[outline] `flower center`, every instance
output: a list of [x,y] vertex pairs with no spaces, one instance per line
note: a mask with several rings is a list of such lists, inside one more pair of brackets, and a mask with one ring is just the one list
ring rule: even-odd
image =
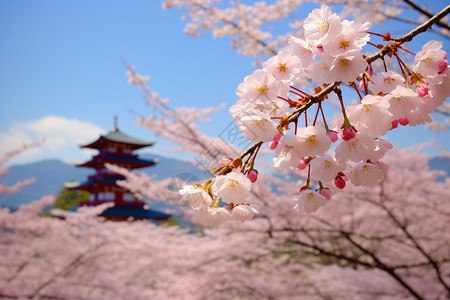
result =
[[349,47],[350,41],[346,41],[344,40],[340,42],[340,47],[341,49],[345,49]]
[[280,73],[282,72],[286,72],[287,70],[286,63],[282,64],[280,62],[278,69]]
[[260,85],[257,89],[258,92],[262,94],[267,94],[267,91],[268,89],[266,85]]
[[365,104],[362,106],[363,108],[364,113],[370,113],[372,111],[372,107],[369,105]]
[[312,145],[316,144],[317,140],[316,142],[316,136],[314,135],[312,135],[308,137],[306,141],[307,141],[308,144]]
[[344,58],[339,61],[339,65],[342,67],[347,67],[349,64],[349,60],[345,58]]

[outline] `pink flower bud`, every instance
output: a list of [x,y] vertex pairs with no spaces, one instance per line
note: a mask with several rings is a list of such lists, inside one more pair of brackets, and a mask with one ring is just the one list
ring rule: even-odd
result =
[[448,61],[444,59],[445,60],[440,61],[438,64],[438,74],[440,74],[446,70],[448,65]]
[[338,133],[335,131],[331,130],[327,132],[326,135],[330,138],[333,143],[335,143],[338,139]]
[[322,188],[324,189],[320,189],[319,192],[322,196],[323,196],[328,200],[332,199],[331,198],[331,192],[329,188]]
[[372,65],[369,65],[369,69],[368,72],[369,76],[373,76],[374,75],[374,71],[373,70]]
[[228,158],[227,158],[220,160],[218,164],[220,165],[218,166],[221,166],[229,163],[233,161],[232,160]]
[[428,88],[428,84],[425,80],[425,82],[419,85],[417,85],[416,90],[416,91],[420,97],[423,97],[427,95],[429,90]]
[[247,177],[252,183],[256,182],[256,181],[258,177],[258,171],[254,170],[249,170],[251,171],[247,173]]
[[391,122],[392,125],[391,130],[397,128],[398,126],[398,120],[395,120]]
[[299,163],[297,168],[300,170],[304,170],[308,165],[308,163],[302,158]]
[[275,143],[278,143],[283,135],[282,133],[278,132],[277,132],[274,137],[273,140]]
[[334,182],[336,187],[340,189],[341,189],[345,188],[346,184],[345,180],[340,176],[339,176],[335,178]]
[[365,80],[361,80],[360,82],[359,80],[359,89],[363,91],[365,90],[364,81]]
[[401,118],[397,121],[402,125],[405,126],[409,124],[409,121],[407,117],[403,118]]
[[272,141],[270,142],[269,143],[269,149],[272,150],[276,149],[278,145],[278,142]]
[[348,127],[350,128],[344,128],[341,132],[341,136],[344,141],[347,141],[355,137],[356,135],[356,130],[352,127]]

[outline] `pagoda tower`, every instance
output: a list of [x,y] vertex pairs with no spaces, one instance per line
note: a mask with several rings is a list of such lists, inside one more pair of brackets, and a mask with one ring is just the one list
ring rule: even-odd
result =
[[98,139],[90,143],[80,145],[81,148],[97,149],[99,153],[86,162],[76,164],[77,167],[84,167],[93,168],[96,172],[92,175],[88,176],[87,181],[81,183],[75,186],[68,187],[69,190],[83,190],[88,191],[90,195],[88,201],[80,203],[80,206],[95,206],[104,203],[113,202],[114,206],[105,210],[101,215],[109,219],[119,220],[134,219],[144,219],[163,220],[168,219],[170,215],[155,211],[146,209],[145,202],[138,200],[130,191],[116,184],[116,180],[125,180],[125,177],[109,170],[105,166],[106,163],[113,164],[130,170],[153,166],[157,163],[157,160],[148,160],[140,159],[133,151],[146,147],[152,146],[155,142],[137,139],[121,132],[117,126],[117,119],[115,116],[113,129],[105,135],[101,135]]

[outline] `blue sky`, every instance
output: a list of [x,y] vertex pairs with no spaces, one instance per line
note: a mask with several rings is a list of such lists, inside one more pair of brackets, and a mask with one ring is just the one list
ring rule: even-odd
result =
[[[143,0],[125,1],[92,1],[23,0],[19,1],[0,1],[0,154],[21,144],[47,137],[47,141],[39,148],[31,150],[16,158],[12,163],[24,163],[45,158],[57,158],[68,162],[85,159],[87,155],[78,148],[77,143],[88,142],[112,128],[114,115],[118,116],[120,129],[127,134],[144,139],[156,139],[156,145],[151,151],[170,156],[177,155],[167,151],[168,142],[156,137],[148,130],[137,126],[135,117],[131,111],[147,116],[152,112],[145,105],[140,89],[128,84],[121,58],[135,66],[138,73],[150,75],[149,86],[163,97],[170,98],[170,106],[205,107],[226,103],[229,108],[237,99],[235,92],[237,85],[254,70],[251,58],[240,56],[232,50],[229,39],[214,39],[209,32],[202,38],[187,37],[183,32],[184,23],[181,19],[181,13],[176,10],[163,11],[159,1],[151,2]],[[422,128],[411,129],[403,128],[392,134],[392,140],[402,147],[433,140],[439,143],[444,150],[450,151],[449,133],[433,133]],[[202,127],[209,135],[216,136],[232,121],[226,108],[223,112],[216,113],[214,126],[206,125]],[[433,1],[433,5],[441,7],[448,1]],[[447,51],[449,47],[449,40],[444,40]]]

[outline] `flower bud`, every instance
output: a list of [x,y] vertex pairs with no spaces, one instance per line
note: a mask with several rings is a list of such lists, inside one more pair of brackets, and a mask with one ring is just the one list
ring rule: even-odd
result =
[[360,80],[362,81],[359,81],[359,89],[362,91],[366,90],[365,89],[365,87],[364,80]]
[[247,177],[250,181],[252,183],[256,182],[256,181],[258,177],[258,171],[257,171],[253,169],[254,170],[250,170],[247,174]]
[[323,196],[328,200],[332,199],[331,198],[331,192],[329,188],[323,188],[319,190],[319,193]]
[[416,90],[416,91],[420,97],[423,97],[427,95],[429,90],[428,88],[428,84],[425,80],[425,82],[419,85],[417,85]]
[[218,166],[222,166],[230,163],[231,162],[233,161],[229,158],[225,158],[221,160],[220,160],[218,164],[220,165]]
[[273,140],[273,142],[278,143],[283,135],[282,133],[278,132],[277,132],[274,137]]
[[338,133],[336,131],[330,130],[325,134],[331,139],[331,140],[334,144],[338,139]]
[[346,184],[345,179],[340,176],[339,176],[335,178],[334,182],[336,187],[340,189],[341,189],[345,188]]
[[302,158],[299,163],[297,167],[299,170],[303,170],[308,166],[308,162],[307,162]]
[[391,122],[392,125],[391,130],[397,128],[398,126],[398,120],[395,120]]
[[438,74],[440,74],[446,70],[448,66],[448,61],[444,59],[445,60],[440,61],[438,65]]
[[356,135],[356,130],[352,127],[348,127],[350,128],[344,128],[341,132],[341,136],[344,141],[347,141],[355,137]]
[[277,148],[278,144],[278,142],[272,141],[270,142],[269,143],[269,149],[271,150],[275,150]]
[[397,121],[402,125],[405,126],[409,124],[409,121],[407,117],[403,118],[401,118]]

